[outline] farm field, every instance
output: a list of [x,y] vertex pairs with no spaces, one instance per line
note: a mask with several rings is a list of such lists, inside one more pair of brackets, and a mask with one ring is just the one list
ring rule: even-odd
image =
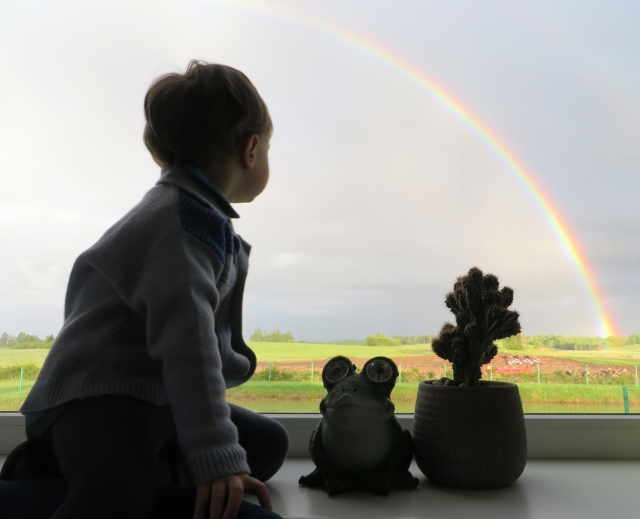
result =
[[41,367],[49,351],[46,349],[22,349],[0,348],[0,367],[33,363]]
[[[325,393],[320,379],[322,369],[327,360],[337,355],[348,356],[359,368],[372,357],[383,355],[392,358],[401,369],[401,379],[394,390],[393,397],[399,412],[413,412],[418,381],[452,374],[451,366],[435,355],[428,344],[385,347],[300,343],[265,343],[249,342],[257,356],[258,365],[253,379],[242,386],[228,391],[229,402],[265,412],[316,412],[318,403]],[[493,374],[485,367],[483,378],[518,383],[526,412],[624,412],[622,386],[627,387],[629,412],[640,413],[640,393],[637,389],[636,366],[640,365],[640,351],[636,347],[601,351],[529,350],[502,350],[493,361]],[[49,350],[16,350],[0,347],[0,410],[13,411],[18,409],[33,384],[33,380],[23,379],[23,394],[18,395],[19,385],[15,369],[2,380],[2,368],[7,366],[42,365]],[[537,366],[532,367],[529,373],[509,374],[499,373],[500,367],[506,367],[510,356],[533,356],[540,360],[540,386],[537,382]]]

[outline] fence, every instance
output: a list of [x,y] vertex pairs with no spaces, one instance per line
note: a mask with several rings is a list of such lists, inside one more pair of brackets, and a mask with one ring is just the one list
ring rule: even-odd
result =
[[[494,380],[518,383],[525,407],[536,404],[565,405],[585,408],[565,412],[603,412],[623,413],[640,412],[640,395],[638,366],[614,366],[592,369],[585,363],[583,368],[574,368],[570,370],[541,373],[541,361],[534,357],[502,356],[504,365],[491,363],[483,367],[483,380]],[[241,387],[253,388],[247,393],[233,395],[233,399],[281,400],[280,412],[288,412],[284,401],[299,400],[319,400],[325,392],[322,388],[321,371],[324,361],[311,361],[306,368],[298,362],[296,368],[276,363],[261,366],[249,382]],[[32,365],[22,367],[0,367],[0,411],[17,411],[35,382],[37,372]],[[452,376],[451,366],[444,361],[439,370],[431,364],[431,369],[419,368],[415,364],[407,369],[402,363],[398,363],[399,374],[393,396],[394,401],[402,403],[403,407],[410,406],[415,394],[415,386],[423,380]],[[272,383],[292,382],[280,395],[268,389]],[[305,387],[317,386],[315,393],[306,391]],[[300,405],[292,406],[289,413]]]

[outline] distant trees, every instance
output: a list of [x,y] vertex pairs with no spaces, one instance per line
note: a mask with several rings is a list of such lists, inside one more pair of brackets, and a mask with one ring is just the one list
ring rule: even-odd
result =
[[410,336],[396,335],[392,337],[399,341],[403,345],[427,344],[431,343],[435,336],[436,335],[422,335]]
[[286,331],[285,333],[281,333],[278,328],[269,334],[266,330],[261,330],[257,328],[254,332],[250,337],[250,342],[267,342],[290,343],[294,343],[296,342],[290,331]]
[[524,350],[523,334],[519,333],[518,334],[511,336],[501,340],[495,341],[499,349],[516,350]]
[[399,339],[386,337],[385,335],[378,331],[375,336],[368,336],[365,340],[365,346],[398,346],[402,344]]
[[24,332],[20,332],[17,337],[14,337],[5,332],[0,337],[0,347],[9,347],[13,349],[50,349],[54,340],[54,335],[48,335],[44,340],[40,339],[38,335],[31,335]]
[[29,335],[24,332],[20,332],[16,338],[16,342],[24,343],[27,342],[41,341],[41,339],[36,335]]
[[536,335],[527,338],[523,338],[523,345],[525,349],[533,349],[542,348],[566,350],[580,350],[585,351],[604,350],[608,343],[607,339],[600,337],[567,336],[563,335]]
[[640,333],[636,333],[638,334],[633,334],[628,336],[627,340],[627,344],[631,345],[635,345],[640,344]]

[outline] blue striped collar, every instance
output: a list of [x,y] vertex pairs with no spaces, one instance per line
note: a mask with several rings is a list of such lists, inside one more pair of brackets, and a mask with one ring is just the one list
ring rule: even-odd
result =
[[184,167],[203,185],[213,194],[214,198],[226,215],[231,218],[239,218],[239,214],[235,211],[226,197],[214,182],[209,179],[202,171],[201,169],[193,165],[185,164]]

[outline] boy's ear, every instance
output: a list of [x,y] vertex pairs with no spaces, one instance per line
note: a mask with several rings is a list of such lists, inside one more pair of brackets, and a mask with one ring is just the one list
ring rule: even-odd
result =
[[257,151],[258,144],[260,139],[258,135],[254,134],[246,138],[240,149],[240,162],[243,168],[248,169],[252,169],[255,162]]

